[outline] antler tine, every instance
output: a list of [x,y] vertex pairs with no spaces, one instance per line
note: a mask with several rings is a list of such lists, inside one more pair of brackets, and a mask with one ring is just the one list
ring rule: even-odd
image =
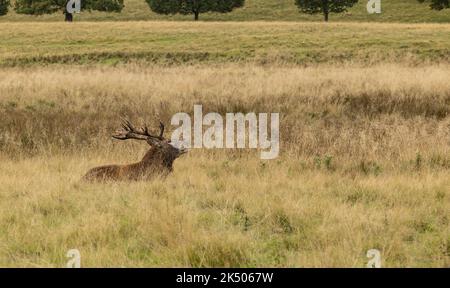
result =
[[160,123],[160,133],[159,138],[161,138],[162,140],[164,132],[165,128],[163,123],[162,122],[161,120]]
[[121,127],[122,125],[123,130],[116,131],[116,134],[112,137],[116,139],[123,140],[130,139],[145,140],[149,141],[150,139],[157,140],[163,140],[164,125],[160,122],[160,126],[161,130],[160,132],[160,136],[151,135],[147,126],[145,125],[139,128],[135,128],[131,122],[127,119],[123,117],[122,118],[122,122]]
[[145,126],[142,128],[143,133],[146,133],[144,134],[149,135],[148,129],[147,125],[143,125]]
[[130,121],[124,117],[121,117],[122,123],[121,125],[124,130],[130,132],[134,130],[134,128]]
[[154,138],[161,140],[163,140],[164,126],[162,122],[160,120],[160,134],[159,136],[151,135],[149,131],[148,126],[144,124],[144,126],[139,130],[142,132],[138,132],[139,134],[144,135],[149,137]]
[[126,130],[134,132],[136,130],[129,120],[126,120],[125,124],[128,129]]
[[126,131],[130,131],[129,130],[128,126],[124,123],[121,124],[122,128]]

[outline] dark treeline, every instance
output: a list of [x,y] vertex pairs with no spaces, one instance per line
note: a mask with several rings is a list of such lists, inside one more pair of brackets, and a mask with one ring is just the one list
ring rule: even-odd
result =
[[[231,12],[236,8],[244,7],[245,0],[145,0],[152,11],[159,14],[172,14],[193,15],[194,20],[199,20],[200,14],[210,12],[227,13]],[[65,21],[72,22],[73,18],[73,14],[68,12],[67,7],[69,0],[16,0],[13,5],[10,0],[0,0],[0,16],[5,15],[9,12],[11,6],[14,6],[15,12],[19,14],[36,15],[50,14],[59,12],[65,15]],[[324,21],[328,21],[330,13],[341,13],[345,12],[356,4],[359,0],[293,0],[301,13],[312,14],[323,14]],[[81,9],[89,11],[121,12],[124,6],[123,0],[81,0]],[[416,0],[422,3],[428,3],[430,8],[434,10],[440,10],[450,8],[450,0]]]

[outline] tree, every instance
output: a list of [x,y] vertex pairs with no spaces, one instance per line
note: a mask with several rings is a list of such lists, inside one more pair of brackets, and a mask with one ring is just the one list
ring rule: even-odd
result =
[[295,3],[303,13],[312,14],[324,13],[324,20],[328,22],[329,13],[341,13],[347,11],[347,8],[350,8],[356,4],[359,0],[295,0]]
[[227,13],[232,11],[234,8],[243,7],[245,0],[146,0],[147,3],[152,11],[159,14],[176,14],[178,13],[184,15],[193,14],[196,21],[199,19],[199,13],[212,12]]
[[441,10],[446,8],[450,8],[450,0],[417,0],[421,3],[426,2],[431,2],[430,5],[431,9],[437,10]]
[[9,7],[10,3],[10,1],[8,0],[0,0],[0,16],[6,15],[8,12]]
[[[73,15],[67,11],[66,7],[69,0],[16,0],[15,7],[15,11],[20,14],[37,15],[49,14],[61,11],[65,14],[65,21],[72,22]],[[124,8],[123,0],[81,0],[81,9],[90,11],[92,10],[108,12],[119,12]]]

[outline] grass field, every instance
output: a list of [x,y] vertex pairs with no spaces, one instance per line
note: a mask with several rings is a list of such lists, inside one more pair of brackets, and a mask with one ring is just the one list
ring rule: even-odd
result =
[[[450,22],[450,10],[434,11],[430,10],[428,4],[421,4],[414,0],[382,0],[382,14],[370,15],[367,13],[366,6],[367,1],[360,0],[358,4],[349,10],[349,12],[344,14],[331,15],[330,21],[352,21],[375,22],[407,22],[411,23],[432,22]],[[294,0],[246,0],[246,4],[243,8],[237,9],[231,13],[225,14],[209,13],[200,15],[200,20],[211,21],[322,21],[323,17],[319,15],[310,15],[299,13],[297,8],[294,3]],[[154,20],[192,20],[192,16],[170,15],[158,15],[152,12],[144,0],[126,0],[124,9],[121,13],[83,12],[79,15],[75,15],[75,21],[123,21]],[[37,16],[18,15],[13,13],[6,16],[0,17],[0,21],[63,21],[63,17],[62,13],[56,13],[51,15]]]
[[159,22],[103,22],[70,24],[62,23],[4,23],[0,32],[0,65],[7,66],[34,64],[110,64],[137,62],[165,64],[249,62],[263,64],[302,64],[344,62],[357,62],[368,64],[393,61],[411,64],[429,62],[448,63],[450,54],[450,24],[386,24],[352,23],[327,24],[323,23],[255,22],[248,23],[230,22],[225,23]]
[[[144,1],[130,0],[122,14],[84,13],[75,16],[76,23],[58,23],[63,15],[57,14],[37,17],[11,14],[0,19],[0,267],[65,267],[67,250],[74,248],[80,250],[82,267],[263,267],[366,267],[368,249],[380,249],[383,267],[450,267],[450,24],[421,22],[450,22],[450,11],[430,11],[426,4],[403,0],[384,0],[382,15],[367,15],[363,1],[347,14],[331,16],[331,23],[318,23],[322,17],[299,14],[292,1],[248,0],[246,7],[229,14],[204,14],[199,23],[191,22],[188,16],[158,16],[150,12]],[[147,182],[87,183],[80,180],[89,168],[105,164],[125,164],[140,160],[148,148],[147,144],[112,140],[110,136],[120,125],[120,116],[127,115],[135,122],[145,121],[154,128],[159,118],[167,124],[166,136],[175,128],[169,126],[171,116],[178,112],[192,113],[194,104],[202,104],[204,112],[255,112],[280,112],[280,157],[264,162],[256,150],[194,149],[175,162],[173,173],[166,178]]]
[[[450,263],[449,189],[450,185],[450,90],[447,64],[405,68],[398,64],[384,64],[368,68],[349,66],[320,65],[316,67],[267,67],[252,65],[225,64],[213,66],[144,67],[136,65],[113,67],[91,67],[3,68],[0,72],[1,109],[0,168],[0,266],[64,266],[66,251],[75,247],[82,252],[82,266],[178,266],[209,267],[226,266],[365,267],[367,249],[380,249],[384,267],[448,267]],[[193,149],[187,156],[176,161],[174,173],[163,181],[129,183],[88,184],[79,180],[90,167],[110,163],[128,163],[139,160],[147,148],[145,144],[116,142],[109,137],[119,124],[118,115],[128,114],[134,121],[142,119],[154,124],[158,118],[168,123],[172,114],[180,111],[191,112],[195,103],[202,103],[205,111],[230,112],[281,112],[281,154],[277,160],[261,161],[256,151],[216,150]]]

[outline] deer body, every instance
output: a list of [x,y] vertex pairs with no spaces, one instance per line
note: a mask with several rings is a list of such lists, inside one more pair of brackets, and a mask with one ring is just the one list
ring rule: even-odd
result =
[[169,140],[165,140],[162,136],[165,127],[161,124],[161,131],[160,136],[153,136],[149,134],[146,127],[140,130],[135,129],[127,120],[123,126],[125,130],[120,131],[112,137],[121,140],[132,139],[141,140],[145,140],[151,147],[140,162],[127,165],[110,165],[97,167],[89,170],[83,179],[90,181],[126,181],[149,180],[157,176],[165,176],[172,172],[175,159],[186,152],[186,150],[177,148],[171,145]]

